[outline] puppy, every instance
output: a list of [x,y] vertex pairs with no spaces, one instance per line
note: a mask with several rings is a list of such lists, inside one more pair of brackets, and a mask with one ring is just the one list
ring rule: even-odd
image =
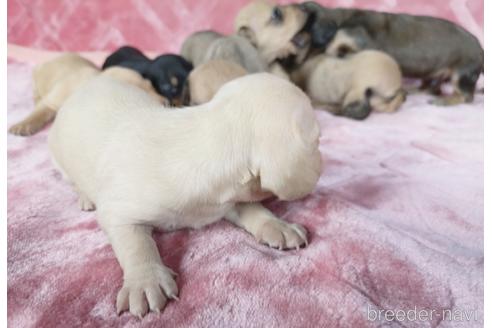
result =
[[120,66],[132,69],[140,73],[145,78],[150,80],[155,90],[160,94],[170,100],[171,104],[179,106],[183,103],[184,84],[189,73],[193,67],[190,63],[180,56],[171,54],[161,55],[152,60],[146,57],[142,52],[135,48],[129,46],[125,46],[120,48],[110,55],[105,61],[103,65],[103,69],[114,66]]
[[[454,94],[437,99],[435,103],[441,105],[450,105],[466,102],[472,102],[477,81],[483,70],[483,49],[476,37],[461,27],[447,20],[425,16],[416,16],[404,14],[394,14],[365,10],[336,8],[332,9],[325,8],[314,2],[307,2],[302,5],[314,18],[310,28],[313,46],[325,48],[329,46],[331,54],[341,55],[364,49],[378,49],[386,52],[396,59],[402,70],[404,76],[422,79],[424,87],[431,87],[434,94],[441,94],[441,84],[450,80],[454,86]],[[329,45],[336,34],[336,46]]]
[[207,50],[214,41],[221,38],[225,37],[224,35],[212,30],[202,31],[196,32],[189,36],[183,43],[180,51],[180,55],[188,61],[195,67],[196,67],[205,62],[205,55]]
[[92,80],[70,97],[60,111],[50,132],[48,142],[54,161],[79,194],[83,209],[97,209],[99,222],[109,239],[124,273],[124,284],[117,297],[117,313],[129,309],[132,314],[142,317],[150,310],[159,311],[165,306],[166,298],[177,298],[178,290],[171,270],[163,264],[152,236],[153,227],[171,230],[187,227],[197,228],[224,218],[252,233],[260,242],[282,249],[299,247],[307,243],[306,231],[301,226],[283,221],[256,202],[273,194],[282,200],[294,200],[305,196],[313,190],[320,175],[321,157],[318,147],[319,129],[309,100],[303,92],[291,83],[266,73],[260,73],[239,78],[224,85],[213,99],[205,104],[179,111],[168,110],[140,89],[102,76]]
[[248,39],[258,50],[261,56],[269,65],[278,59],[286,58],[290,55],[295,55],[304,45],[298,43],[297,35],[302,29],[307,21],[308,16],[301,6],[297,5],[275,5],[269,2],[257,0],[250,3],[240,10],[235,20],[235,29],[236,33]]
[[372,110],[379,112],[394,112],[405,101],[405,93],[402,89],[402,76],[398,64],[389,56],[383,52],[371,50],[365,50],[342,59],[322,54],[308,60],[297,70],[292,73],[292,81],[302,87],[311,98],[315,104],[324,106],[332,113],[356,119],[365,119]]
[[266,71],[267,65],[258,52],[247,39],[237,35],[225,36],[213,31],[201,31],[193,34],[185,40],[181,49],[181,55],[192,63],[194,67],[198,66],[212,60],[221,60],[231,62],[241,66],[250,73],[254,73]]
[[[22,136],[29,136],[34,134],[40,130],[54,119],[57,111],[71,94],[79,87],[88,80],[100,74],[100,70],[91,62],[74,53],[67,53],[34,68],[33,75],[33,89],[35,108],[33,112],[26,118],[9,129],[10,133]],[[147,91],[164,103],[166,100],[156,94],[149,82],[131,70],[123,68],[114,68],[104,73],[109,76],[135,85]]]
[[211,60],[195,68],[190,74],[188,78],[188,83],[190,95],[190,104],[195,105],[202,104],[211,100],[220,88],[223,85],[228,82],[237,78],[249,74],[242,66],[230,61],[220,60]]

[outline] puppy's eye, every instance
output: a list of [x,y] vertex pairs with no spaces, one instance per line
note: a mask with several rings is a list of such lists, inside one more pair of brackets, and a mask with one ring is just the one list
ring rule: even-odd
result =
[[279,23],[282,22],[283,18],[283,16],[282,12],[279,7],[274,7],[271,17],[271,21],[275,23]]

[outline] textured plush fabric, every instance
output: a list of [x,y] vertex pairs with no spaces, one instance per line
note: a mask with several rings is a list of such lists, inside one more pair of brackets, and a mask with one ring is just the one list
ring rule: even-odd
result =
[[[258,244],[250,235],[226,222],[220,222],[198,231],[186,230],[169,233],[157,233],[156,238],[164,263],[179,274],[180,301],[171,301],[161,315],[149,314],[141,322],[127,313],[119,317],[115,314],[115,298],[122,281],[122,274],[110,246],[96,222],[96,214],[80,212],[76,195],[51,164],[46,142],[47,129],[30,139],[8,135],[8,327],[69,327],[73,326],[180,327],[377,327],[379,323],[368,321],[368,311],[380,309],[442,311],[467,311],[476,321],[442,321],[436,314],[432,321],[403,323],[409,327],[457,327],[481,327],[483,314],[483,96],[477,95],[474,104],[443,108],[427,105],[428,96],[409,96],[400,112],[393,114],[373,114],[364,123],[336,117],[324,112],[317,113],[322,129],[321,145],[324,161],[324,170],[315,192],[304,200],[288,203],[272,201],[266,205],[282,218],[302,224],[309,230],[310,245],[299,251],[280,252]],[[11,125],[32,110],[30,66],[11,62],[8,66],[8,120]]]
[[[73,51],[83,51],[112,50],[126,43],[134,45],[144,50],[157,52],[178,51],[183,40],[194,31],[212,28],[223,33],[232,33],[234,18],[239,9],[250,0],[106,0],[102,1],[72,0],[59,1],[55,0],[8,0],[8,42],[39,49]],[[435,16],[451,20],[467,28],[483,41],[483,0],[318,0],[319,3],[332,7],[352,7]],[[290,3],[301,1],[282,0],[277,3]]]
[[[316,114],[322,127],[321,148],[324,160],[324,170],[315,192],[304,200],[289,203],[272,201],[265,204],[278,216],[304,225],[309,231],[310,245],[301,251],[280,252],[258,244],[250,235],[226,222],[220,222],[200,230],[185,230],[155,235],[164,263],[179,274],[180,301],[171,301],[161,315],[150,314],[141,321],[126,313],[119,317],[115,313],[115,299],[122,282],[122,274],[111,248],[96,221],[96,214],[79,211],[76,195],[51,164],[46,142],[47,130],[29,138],[8,135],[8,327],[249,327],[482,327],[483,318],[483,96],[477,94],[474,104],[443,108],[428,105],[429,96],[411,95],[399,112],[393,115],[373,114],[364,123],[336,117],[321,111]],[[107,51],[128,43],[153,52],[178,51],[182,40],[193,31],[212,27],[222,32],[231,32],[234,14],[246,1],[107,0],[103,1],[8,0],[8,43],[42,50]],[[334,6],[350,6],[444,17],[463,25],[483,41],[483,1],[477,0],[399,0],[327,0],[319,2]],[[15,123],[32,110],[31,67],[18,61],[20,57],[31,62],[41,62],[40,53],[24,49],[21,55],[9,49],[8,80],[8,124]],[[434,311],[432,320],[412,321],[411,311],[406,322],[371,321],[376,310]]]

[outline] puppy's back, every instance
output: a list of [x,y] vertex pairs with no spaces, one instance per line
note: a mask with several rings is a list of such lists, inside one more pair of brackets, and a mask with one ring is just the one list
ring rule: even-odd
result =
[[207,50],[211,43],[219,38],[223,37],[223,35],[212,30],[202,31],[196,32],[189,36],[182,45],[180,52],[180,55],[187,60],[192,63],[195,67],[199,65],[204,62],[204,57]]
[[236,35],[232,35],[232,36],[220,38],[214,41],[208,48],[204,58],[204,62],[212,60],[224,60],[233,62],[241,66],[249,72],[252,73],[256,73],[265,71],[267,67],[266,63],[259,54],[256,48],[254,48],[248,40],[243,37]]
[[[119,152],[125,152],[125,148],[131,141],[122,139],[137,129],[145,130],[145,121],[152,121],[152,111],[159,111],[166,110],[160,103],[141,89],[126,82],[122,82],[108,76],[101,75],[92,79],[75,91],[63,105],[59,111],[49,134],[48,143],[56,163],[77,186],[89,194],[97,194],[98,178],[102,177],[103,173],[94,174],[95,170],[107,167],[99,163],[105,160],[107,145],[114,144],[125,145]],[[127,154],[128,158],[135,154]]]
[[192,104],[201,104],[210,101],[222,85],[232,80],[247,74],[247,71],[241,66],[233,62],[221,60],[211,60],[195,68],[190,74],[188,78],[188,82],[190,90],[190,99]]
[[99,70],[93,63],[77,54],[73,53],[66,53],[54,59],[36,66],[33,71],[34,90],[35,98],[41,98],[45,96],[59,83],[66,89],[73,89],[80,83],[88,77],[96,74]]

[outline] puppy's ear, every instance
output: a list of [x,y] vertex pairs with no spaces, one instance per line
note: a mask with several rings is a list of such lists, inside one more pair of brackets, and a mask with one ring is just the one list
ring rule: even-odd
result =
[[[321,173],[321,155],[318,149],[319,127],[314,118],[314,113],[306,115],[306,111],[299,111],[293,115],[291,124],[283,129],[279,128],[273,130],[283,130],[282,135],[274,135],[270,134],[268,139],[264,138],[259,148],[259,171],[262,190],[273,192],[280,200],[294,200],[305,196],[313,190]],[[277,122],[271,124],[282,124]]]
[[312,38],[312,43],[313,47],[320,48],[326,48],[334,38],[336,34],[338,29],[337,25],[333,22],[325,20],[316,20],[313,24],[310,30]]
[[246,38],[254,47],[257,47],[257,40],[254,31],[250,28],[246,26],[241,26],[238,31],[237,34],[242,37]]

